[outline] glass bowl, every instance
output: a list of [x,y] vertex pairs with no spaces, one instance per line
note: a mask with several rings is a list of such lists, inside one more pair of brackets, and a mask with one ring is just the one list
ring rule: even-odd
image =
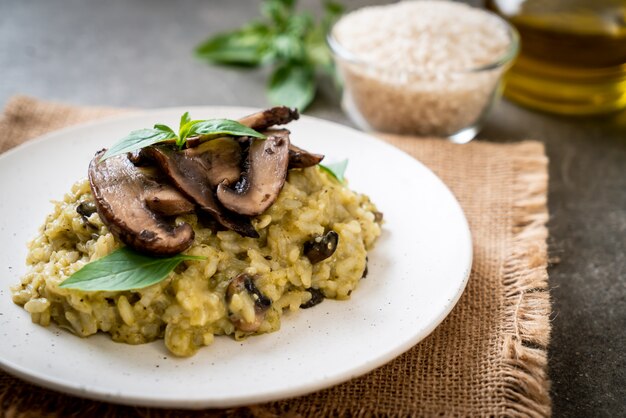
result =
[[502,88],[502,74],[509,68],[519,49],[519,36],[515,28],[493,13],[481,11],[492,16],[494,22],[504,28],[510,41],[505,52],[492,62],[478,67],[451,71],[432,70],[428,71],[411,71],[382,65],[378,62],[366,61],[342,45],[335,36],[336,29],[345,16],[334,25],[327,37],[327,42],[333,55],[340,79],[343,85],[342,107],[354,123],[363,130],[428,137],[445,137],[456,143],[466,143],[473,139],[490,109],[501,96]]

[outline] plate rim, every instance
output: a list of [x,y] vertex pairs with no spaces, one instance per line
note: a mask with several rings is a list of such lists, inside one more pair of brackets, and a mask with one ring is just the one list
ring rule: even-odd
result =
[[[223,402],[204,399],[156,399],[152,397],[118,394],[101,391],[94,387],[90,388],[58,379],[54,376],[31,372],[20,365],[9,362],[0,356],[0,368],[28,382],[64,393],[88,399],[127,405],[166,408],[201,409],[209,407],[218,408],[241,406],[255,403],[282,400],[302,396],[335,386],[361,376],[383,366],[409,350],[433,332],[451,312],[462,296],[469,280],[473,263],[473,239],[466,215],[456,196],[437,174],[415,157],[377,137],[371,132],[363,132],[341,123],[306,115],[300,115],[304,119],[342,129],[350,130],[394,152],[403,154],[407,158],[429,172],[451,197],[463,221],[467,255],[467,264],[464,269],[464,275],[454,296],[439,311],[439,315],[411,339],[369,362],[354,368],[348,373],[335,375],[311,384],[297,386],[273,393],[230,397]],[[194,105],[144,109],[139,110],[131,109],[126,113],[116,114],[70,126],[41,135],[16,146],[0,155],[0,164],[14,154],[56,137],[69,135],[73,132],[114,123],[122,123],[136,118],[149,116],[150,114],[199,111],[206,112],[217,109],[247,114],[258,110],[258,108],[240,106]]]

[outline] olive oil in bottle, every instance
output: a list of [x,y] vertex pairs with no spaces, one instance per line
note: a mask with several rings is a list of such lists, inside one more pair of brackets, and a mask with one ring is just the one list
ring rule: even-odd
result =
[[506,77],[505,95],[518,103],[534,108],[555,113],[575,115],[586,115],[607,113],[626,108],[626,0],[487,0],[487,7],[505,18],[517,28],[521,37],[521,53]]

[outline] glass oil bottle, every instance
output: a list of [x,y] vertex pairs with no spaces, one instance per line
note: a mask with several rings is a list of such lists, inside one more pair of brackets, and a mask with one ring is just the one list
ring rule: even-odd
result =
[[610,113],[626,108],[626,0],[487,0],[487,7],[505,18],[517,28],[521,37],[521,53],[506,78],[505,96],[523,105],[549,112],[573,115],[586,115]]

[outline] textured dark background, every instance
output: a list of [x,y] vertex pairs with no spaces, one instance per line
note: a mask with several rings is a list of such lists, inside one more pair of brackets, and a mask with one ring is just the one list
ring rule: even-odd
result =
[[[549,362],[555,417],[626,417],[626,112],[606,117],[589,119],[551,116],[530,111],[504,100],[496,107],[479,135],[479,140],[502,142],[532,138],[544,142],[550,159],[549,222],[551,260],[550,279],[553,302],[553,331]],[[209,34],[240,25],[256,15],[258,2],[247,0],[115,0],[109,1],[87,0],[0,0],[0,107],[4,105],[11,95],[22,94],[79,104],[133,107],[160,107],[184,105],[242,105],[260,107],[267,105],[264,93],[267,72],[254,70],[228,70],[207,65],[193,58],[191,49]],[[319,97],[306,113],[350,125],[340,108],[338,95],[327,82]],[[344,1],[351,8],[378,2],[371,0]],[[319,9],[319,1],[301,1],[305,8]]]

